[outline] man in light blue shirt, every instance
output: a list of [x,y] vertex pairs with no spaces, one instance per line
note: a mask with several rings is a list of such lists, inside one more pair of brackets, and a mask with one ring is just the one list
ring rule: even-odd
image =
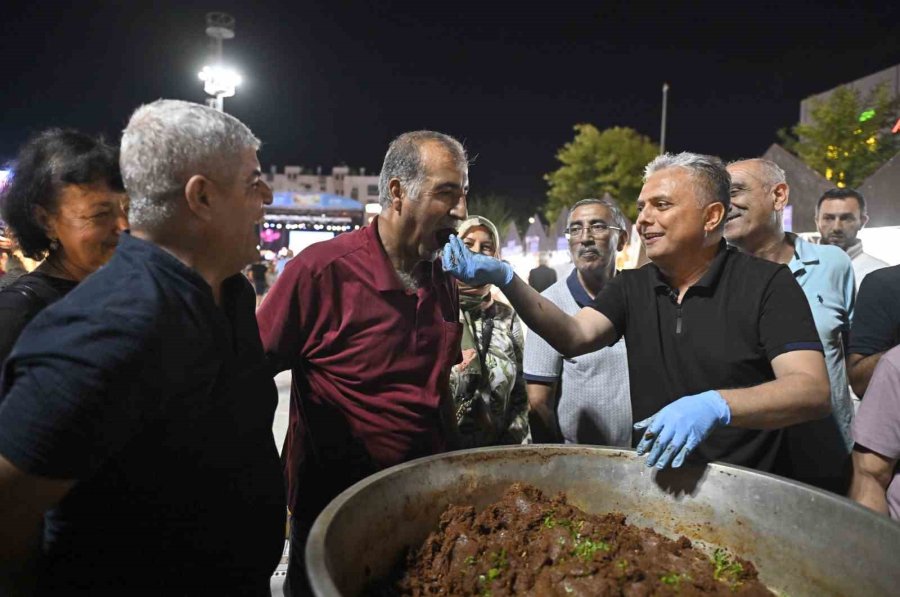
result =
[[783,229],[783,210],[789,200],[789,190],[783,170],[773,162],[762,159],[737,161],[727,166],[732,179],[732,201],[724,232],[727,241],[741,250],[767,260],[788,265],[807,297],[824,350],[831,386],[832,413],[828,418],[792,427],[786,433],[781,465],[778,471],[787,476],[840,493],[845,493],[849,470],[849,454],[853,444],[850,428],[853,411],[846,370],[845,351],[855,301],[855,282],[851,260],[839,247],[809,243]]

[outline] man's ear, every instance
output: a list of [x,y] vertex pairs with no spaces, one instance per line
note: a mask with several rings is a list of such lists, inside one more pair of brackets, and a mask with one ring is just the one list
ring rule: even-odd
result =
[[773,206],[775,212],[782,212],[789,202],[789,188],[787,184],[783,182],[775,185],[772,192],[773,194]]
[[865,227],[869,220],[870,219],[868,215],[864,213],[862,213],[860,217],[861,224],[860,227],[861,228]]
[[720,228],[720,226],[726,215],[726,210],[724,204],[720,202],[715,202],[706,206],[704,212],[704,228],[705,232],[710,233]]
[[194,175],[187,182],[184,189],[184,193],[188,209],[201,219],[207,221],[212,220],[212,203],[210,199],[210,195],[212,191],[212,181],[202,175]]
[[392,178],[388,184],[388,188],[389,196],[391,201],[390,205],[390,209],[400,214],[402,210],[402,200],[404,191],[400,180],[396,178]]

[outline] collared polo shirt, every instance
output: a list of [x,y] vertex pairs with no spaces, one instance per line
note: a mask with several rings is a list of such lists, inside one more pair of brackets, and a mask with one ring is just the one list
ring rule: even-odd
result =
[[795,235],[787,233],[794,246],[794,255],[788,266],[805,294],[811,309],[818,333],[823,345],[831,385],[832,417],[838,422],[848,450],[852,447],[850,425],[853,412],[845,364],[845,347],[848,340],[855,302],[855,289],[854,274],[850,259],[840,247],[810,243]]
[[[619,446],[630,446],[632,435],[631,401],[625,343],[621,341],[606,349],[566,359],[537,334],[531,332],[526,339],[524,357],[524,376],[526,381],[542,383],[560,383],[559,401],[556,408],[560,429],[565,443],[574,443]],[[579,281],[577,270],[573,269],[568,277],[555,283],[542,294],[567,314],[574,315],[584,307],[592,305],[593,301]]]
[[22,470],[41,477],[78,481],[45,519],[38,595],[131,595],[268,594],[270,576],[280,557],[284,539],[284,486],[271,427],[277,400],[276,388],[267,367],[254,316],[255,294],[241,274],[223,281],[220,306],[204,278],[158,246],[123,233],[111,262],[83,281],[63,299],[40,312],[25,329],[5,365],[0,408],[0,453]]
[[[775,379],[770,360],[784,353],[796,350],[822,350],[809,307],[801,289],[786,266],[755,258],[727,247],[723,241],[707,272],[687,291],[679,305],[677,291],[671,288],[661,271],[652,263],[635,270],[627,270],[612,279],[597,297],[595,307],[613,323],[618,337],[625,336],[628,358],[634,421],[643,420],[681,397],[712,390],[752,387]],[[703,460],[718,460],[769,471],[774,464],[781,437],[781,431],[761,431],[729,427],[716,429],[694,452]],[[641,434],[635,432],[632,441],[635,446]]]
[[444,272],[439,261],[420,262],[413,274],[419,281],[418,290],[410,291],[403,286],[379,239],[376,218],[369,226],[311,246],[290,261],[257,312],[263,344],[276,370],[292,368],[293,378],[289,427],[285,447],[285,470],[289,480],[290,504],[315,510],[352,483],[377,470],[445,449],[439,414],[440,400],[449,400],[449,373],[460,356],[459,302],[455,281]]
[[847,473],[849,469],[849,454],[852,447],[851,426],[853,408],[845,365],[845,348],[853,315],[855,296],[854,272],[848,255],[837,246],[814,244],[788,232],[787,237],[794,247],[794,255],[788,266],[802,289],[810,306],[819,337],[823,345],[826,364],[830,382],[832,411],[829,416],[789,427],[785,431],[781,462],[777,472],[785,476],[840,493],[846,490]]

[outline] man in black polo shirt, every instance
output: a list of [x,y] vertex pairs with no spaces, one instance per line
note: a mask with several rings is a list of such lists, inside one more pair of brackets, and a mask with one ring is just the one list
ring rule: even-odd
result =
[[3,369],[0,426],[0,594],[75,595],[266,595],[283,546],[285,505],[280,465],[271,427],[278,394],[266,366],[254,313],[254,291],[239,272],[258,257],[255,226],[273,195],[261,178],[256,153],[259,143],[246,126],[230,116],[193,103],[162,100],[136,110],[122,138],[121,169],[130,200],[131,234],[124,234],[111,261],[56,304],[44,310],[26,329]]
[[900,345],[900,276],[900,265],[880,269],[869,273],[860,286],[857,298],[855,316],[852,322],[847,362],[848,373],[853,390],[860,398],[864,396],[876,365],[882,356],[894,346]]
[[627,349],[635,430],[646,430],[642,439],[635,435],[639,455],[649,451],[647,466],[679,466],[695,448],[701,457],[767,470],[773,465],[782,427],[825,416],[830,408],[828,379],[821,347],[806,298],[787,267],[748,256],[727,248],[721,236],[730,200],[730,177],[721,161],[713,157],[686,153],[660,156],[647,166],[636,225],[651,263],[613,278],[598,295],[594,306],[569,317],[518,279],[506,263],[468,253],[455,236],[444,250],[444,267],[468,284],[498,284],[527,325],[565,356],[574,356],[608,346],[624,335]]

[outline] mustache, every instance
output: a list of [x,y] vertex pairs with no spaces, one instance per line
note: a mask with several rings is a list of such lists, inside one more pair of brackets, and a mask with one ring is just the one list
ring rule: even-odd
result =
[[599,256],[601,255],[601,251],[595,246],[588,246],[586,247],[580,247],[577,252],[577,256],[580,257],[586,254],[591,254]]

